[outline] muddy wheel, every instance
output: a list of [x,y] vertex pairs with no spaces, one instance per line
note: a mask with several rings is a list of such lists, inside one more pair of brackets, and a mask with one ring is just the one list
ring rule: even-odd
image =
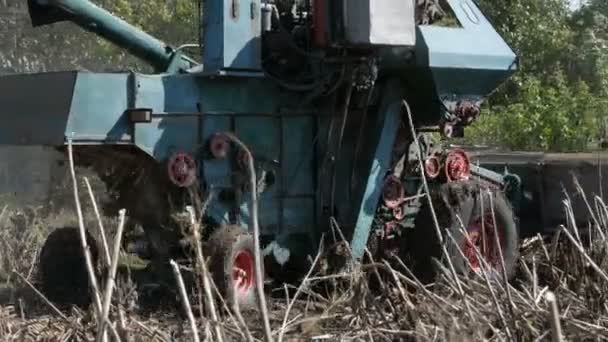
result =
[[[444,184],[432,194],[434,208],[443,234],[447,250],[457,272],[463,273],[481,272],[483,268],[498,276],[502,275],[503,260],[508,279],[514,275],[519,254],[519,233],[513,211],[503,193],[495,190],[490,193],[476,181],[469,181]],[[416,226],[409,242],[415,265],[415,271],[424,281],[432,281],[437,271],[433,259],[440,260],[445,264],[435,229],[429,204],[425,201],[416,219]],[[466,235],[461,229],[466,226]],[[447,231],[451,234],[453,240],[448,236]]]
[[242,228],[238,226],[229,225],[219,228],[212,234],[207,243],[210,251],[210,264],[209,268],[211,272],[216,285],[229,306],[238,303],[239,307],[254,307],[257,302],[255,265],[253,237]]
[[[85,309],[91,302],[91,295],[85,257],[81,246],[79,229],[75,228],[60,228],[53,231],[47,238],[41,250],[39,262],[39,271],[42,291],[49,300],[60,306],[75,305]],[[90,247],[94,265],[98,263],[98,250],[96,242],[92,236],[87,233],[87,240]]]

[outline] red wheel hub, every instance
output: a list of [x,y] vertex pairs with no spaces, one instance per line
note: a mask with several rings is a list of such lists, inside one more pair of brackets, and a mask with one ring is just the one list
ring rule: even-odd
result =
[[195,182],[196,178],[197,170],[196,163],[193,157],[189,154],[182,152],[174,154],[169,160],[168,163],[168,176],[172,183],[179,187],[189,187]]
[[401,203],[405,194],[405,190],[402,184],[397,177],[391,175],[386,179],[383,189],[383,200],[386,206],[391,209],[398,207]]
[[433,156],[431,156],[425,160],[425,164],[424,165],[426,174],[428,178],[433,179],[437,178],[439,176],[441,167],[440,163],[437,157]]
[[454,149],[448,153],[445,162],[445,170],[446,176],[448,181],[456,181],[465,180],[469,177],[470,173],[470,161],[468,156],[465,151],[458,149]]
[[242,250],[237,253],[233,261],[232,273],[233,285],[234,286],[236,295],[245,296],[253,287],[255,282],[254,259],[252,253],[247,250]]
[[[481,268],[481,263],[475,250],[476,248],[481,256],[490,267],[497,269],[501,266],[501,253],[504,253],[504,229],[500,223],[497,224],[493,219],[492,210],[488,209],[483,218],[483,224],[481,216],[470,223],[467,228],[468,238],[465,239],[465,245],[463,253],[470,263],[475,273]],[[498,234],[498,246],[496,239],[496,234]]]
[[218,159],[222,159],[226,157],[228,153],[229,149],[229,140],[223,135],[218,133],[211,138],[209,147],[210,151],[214,158]]

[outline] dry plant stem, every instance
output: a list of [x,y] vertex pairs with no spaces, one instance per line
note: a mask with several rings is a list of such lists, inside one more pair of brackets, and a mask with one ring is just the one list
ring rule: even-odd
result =
[[[380,275],[380,274],[377,267],[373,267],[372,270],[383,292],[387,293],[389,290],[387,286]],[[368,256],[371,262],[375,263],[373,256],[367,247],[366,247],[364,251]],[[387,301],[386,305],[388,305],[392,312],[395,312],[396,310],[392,303],[389,301]]]
[[131,340],[129,336],[128,331],[126,327],[126,319],[125,315],[124,310],[120,304],[118,306],[118,316],[119,318],[118,323],[118,327],[120,331],[120,336],[127,342]]
[[190,215],[192,233],[196,250],[197,262],[203,283],[203,289],[205,293],[207,305],[214,322],[216,335],[218,341],[222,342],[223,340],[222,332],[220,326],[218,325],[219,321],[217,312],[211,289],[209,273],[207,267],[202,250],[201,239],[199,232],[199,226],[196,220],[194,210],[190,205],[187,209]]
[[106,266],[110,266],[112,262],[108,243],[100,213],[89,181],[87,177],[83,177],[89,194],[99,227],[102,246],[104,250],[104,254],[106,258]]
[[580,233],[577,226],[576,227],[575,215],[572,208],[572,203],[570,199],[569,198],[567,199],[562,201],[564,205],[566,213],[568,226],[572,226],[571,227],[576,236],[578,242],[581,247],[583,245],[582,240],[580,236]]
[[241,311],[237,308],[238,309],[233,311],[235,311],[235,314],[240,325],[241,325],[245,332],[245,334],[244,336],[246,337],[247,341],[253,341],[253,336],[252,336],[250,331],[243,316],[242,315]]
[[404,289],[400,279],[398,278],[397,273],[390,265],[385,259],[384,261],[384,265],[385,265],[387,269],[389,269],[392,276],[394,280],[397,285],[399,292],[400,295],[402,299],[407,306],[409,310],[415,310],[415,306],[414,305],[411,301],[406,294],[407,293],[405,289]]
[[184,308],[189,320],[194,342],[200,342],[200,340],[196,323],[188,298],[183,279],[181,273],[177,264],[174,260],[169,260],[172,267],[177,283]]
[[589,214],[596,225],[599,225],[599,222],[596,216],[596,214],[592,209],[586,195],[577,178],[573,176],[573,179],[577,192],[581,195],[586,206]]
[[[594,196],[594,203],[595,209],[598,214],[599,218],[599,227],[597,228],[605,226],[607,222],[606,207],[603,202],[601,198],[597,196]],[[601,230],[602,229],[598,229],[604,240],[605,236]]]
[[111,259],[111,267],[104,291],[102,314],[102,319],[99,325],[97,340],[99,342],[106,331],[106,322],[108,319],[111,303],[112,295],[114,290],[116,274],[117,270],[120,251],[121,242],[124,229],[126,210],[122,208],[119,212],[119,223],[114,242]]
[[532,277],[533,295],[536,297],[538,293],[538,284],[537,269],[536,258],[533,254],[532,259],[532,268],[533,266],[532,273]]
[[[379,283],[382,290],[386,292],[387,291],[387,287],[380,275],[377,268],[373,267],[375,268],[372,268],[372,271],[377,279],[378,283]],[[367,247],[364,251],[366,253],[372,263],[375,263],[373,256]]]
[[[494,236],[496,245],[498,246],[499,256],[504,285],[505,285],[505,289],[510,306],[509,306],[511,318],[511,322],[514,322],[516,306],[513,299],[509,285],[509,281],[506,269],[504,257],[498,234],[493,234]],[[490,200],[490,207],[492,215],[492,222],[497,222],[495,214],[495,208],[491,191],[488,189],[488,196]]]
[[490,292],[493,301],[495,305],[500,318],[501,318],[504,328],[505,326],[505,331],[509,339],[509,340],[514,341],[513,337],[509,328],[509,326],[504,314],[501,309],[500,304],[498,300],[490,282],[490,280],[486,271],[484,267],[481,267],[488,289]]
[[[79,199],[78,186],[75,171],[73,156],[72,140],[68,137],[68,152],[71,176],[73,185],[73,193],[75,201],[78,218],[81,242],[81,246],[85,255],[85,259],[89,278],[93,291],[94,302],[96,307],[98,322],[99,325],[101,319],[102,307],[97,280],[95,276],[90,249],[87,242],[82,211]],[[107,340],[107,336],[104,340]]]
[[13,273],[17,275],[21,280],[25,282],[25,284],[29,287],[57,314],[63,319],[67,322],[70,322],[68,318],[49,300],[31,283],[22,275],[15,270],[13,270]]
[[608,275],[604,272],[602,270],[586,252],[582,246],[575,239],[572,235],[566,228],[565,226],[561,225],[560,224],[561,229],[583,257],[588,261],[591,266],[604,280],[608,282]]
[[[462,259],[466,262],[467,266],[471,269],[473,269],[473,267],[469,259],[467,258],[450,231],[446,231],[446,233],[448,237],[452,242],[455,246],[457,251]],[[461,220],[459,217],[459,222],[461,222]]]
[[[488,275],[488,269],[490,269],[489,265],[485,261],[476,245],[472,245],[474,251],[477,258],[482,261],[480,264],[480,269],[484,279],[485,279],[486,285],[491,295],[492,299],[502,323],[505,328],[505,332],[509,340],[514,341],[513,336],[509,328],[509,324],[504,315],[497,297],[492,286],[490,279]],[[470,241],[468,235],[464,236]],[[460,230],[464,230],[463,226]],[[466,232],[462,233],[466,234]]]
[[553,292],[546,292],[545,298],[549,305],[549,318],[551,326],[551,336],[553,342],[562,342],[563,338],[559,316],[559,313],[556,301],[556,298]]
[[[446,300],[434,293],[424,286],[420,281],[407,266],[403,262],[399,257],[393,257],[399,264],[408,274],[411,279],[405,280],[411,285],[416,287],[425,293],[434,305],[435,304],[438,309],[449,315],[449,313],[445,307],[450,305]],[[399,272],[397,275],[400,276]],[[405,275],[403,275],[406,279]]]
[[[309,270],[297,290],[292,300],[288,302],[288,306],[284,315],[282,325],[279,331],[278,342],[282,342],[283,340],[290,311],[291,311],[294,304],[297,299],[302,291],[303,288],[308,285],[308,280],[315,268],[317,263],[320,258],[322,252],[322,248],[320,248]],[[324,235],[322,235],[319,245],[323,247]]]
[[[602,218],[601,227],[605,227],[608,223],[608,207],[605,203],[603,199],[597,196],[595,196],[595,201],[602,207],[597,211],[602,213]],[[602,235],[603,239],[606,239],[606,235],[604,233],[601,229],[599,229]]]
[[[426,194],[426,197],[430,207],[436,234],[438,238],[440,246],[449,266],[452,276],[455,281],[461,296],[467,309],[466,311],[470,318],[470,319],[474,319],[471,312],[467,299],[452,261],[445,245],[444,240],[432,200],[426,176],[424,172],[419,172],[423,181],[424,190]],[[402,100],[402,104],[406,110],[412,138],[417,147],[416,149],[420,170],[425,170],[423,161],[422,152],[414,126],[411,110],[407,101]]]
[[[220,301],[222,306],[226,311],[231,319],[234,321],[236,326],[241,325],[238,331],[241,335],[241,336],[249,341],[253,341],[253,338],[241,313],[240,310],[234,310],[234,315],[236,315],[236,320],[226,302],[219,291],[219,290],[213,280],[212,278],[210,282],[215,294]],[[241,330],[244,329],[245,333]]]
[[349,243],[346,239],[342,232],[338,223],[334,217],[331,217],[330,220],[332,231],[336,231],[340,234],[340,239],[345,243],[345,247],[346,247],[350,255],[352,256],[353,254],[351,247]]
[[224,135],[246,152],[249,172],[251,192],[251,218],[253,229],[254,251],[255,267],[257,276],[255,277],[256,283],[256,287],[258,294],[258,301],[260,310],[264,324],[264,329],[266,340],[268,342],[272,342],[273,340],[264,290],[262,266],[261,250],[259,238],[260,232],[258,221],[257,181],[253,157],[251,152],[244,143],[240,141],[237,137],[230,133],[226,132]]

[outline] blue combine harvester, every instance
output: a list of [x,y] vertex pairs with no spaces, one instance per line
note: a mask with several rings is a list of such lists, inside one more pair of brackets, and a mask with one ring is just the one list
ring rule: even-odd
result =
[[[312,0],[302,1],[204,0],[202,8],[202,61],[187,57],[179,47],[172,47],[141,31],[86,0],[28,0],[33,26],[40,26],[67,20],[114,43],[153,66],[153,75],[134,72],[104,73],[71,71],[0,76],[0,105],[5,124],[0,127],[0,144],[53,146],[63,151],[71,144],[77,164],[93,167],[115,193],[114,210],[126,207],[128,216],[143,227],[151,247],[151,264],[162,265],[183,251],[180,223],[174,214],[191,205],[202,215],[205,249],[215,281],[229,300],[250,303],[255,296],[255,273],[251,191],[258,195],[260,238],[268,276],[286,282],[309,268],[307,256],[316,254],[322,234],[330,247],[344,239],[350,244],[348,257],[362,261],[367,247],[375,258],[389,258],[392,252],[411,255],[421,277],[433,270],[432,258],[441,258],[440,242],[446,243],[459,271],[481,267],[473,248],[477,246],[488,264],[498,268],[501,250],[509,273],[513,272],[518,249],[518,229],[511,204],[520,201],[519,180],[514,174],[500,174],[473,165],[464,151],[447,147],[448,138],[458,135],[480,115],[480,103],[516,70],[518,59],[472,0],[447,0],[452,25],[417,22],[419,11],[413,0]],[[78,287],[83,278],[78,272],[58,277],[56,272],[80,254],[77,247],[71,255],[64,244],[80,242],[77,231],[59,229],[50,236],[43,249],[40,268],[44,291],[54,300],[61,301],[63,286]],[[440,228],[453,234],[463,254],[446,238],[439,238],[431,212],[434,207]],[[251,159],[257,176],[253,190],[249,180]],[[458,215],[469,232],[469,240],[461,233]]]

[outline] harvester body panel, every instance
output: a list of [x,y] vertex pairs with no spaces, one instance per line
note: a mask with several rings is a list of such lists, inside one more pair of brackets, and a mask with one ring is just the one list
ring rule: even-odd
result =
[[[206,17],[204,59],[200,65],[86,1],[62,0],[58,1],[31,1],[35,23],[44,24],[67,19],[124,47],[159,70],[160,74],[70,72],[0,77],[0,103],[4,118],[14,120],[12,124],[0,126],[0,142],[4,144],[35,144],[61,147],[66,144],[111,147],[127,145],[136,147],[172,180],[172,188],[198,187],[207,197],[205,212],[215,225],[236,224],[251,229],[250,187],[246,162],[234,144],[226,151],[222,135],[228,131],[238,137],[252,152],[258,177],[261,234],[271,242],[265,253],[278,256],[285,250],[290,251],[298,263],[307,263],[303,256],[315,253],[320,236],[340,229],[351,245],[354,258],[361,258],[378,218],[379,202],[386,201],[383,186],[399,155],[408,155],[406,147],[413,143],[408,120],[410,113],[416,129],[426,124],[464,125],[482,100],[516,70],[516,57],[484,17],[471,0],[448,0],[463,28],[418,26],[416,38],[400,46],[385,46],[391,37],[374,36],[372,40],[385,43],[354,46],[339,39],[302,55],[301,46],[288,58],[312,60],[309,76],[296,81],[278,73],[291,66],[283,60],[269,64],[268,60],[281,54],[285,38],[278,28],[274,35],[263,31],[261,5],[258,0],[234,1],[206,0],[204,11]],[[418,193],[421,185],[419,175],[406,179],[408,195]],[[302,30],[308,29],[308,19],[303,15],[293,20],[300,28],[292,33],[299,38]],[[405,209],[404,226],[411,224],[417,209],[414,205]],[[326,23],[328,29],[342,26],[344,21]],[[413,10],[405,9],[405,20],[413,20]],[[187,166],[196,170],[195,183],[189,176]],[[309,67],[293,61],[292,71]],[[493,182],[502,185],[502,176],[497,173]],[[134,121],[133,111],[145,114]],[[336,32],[328,32],[327,37],[340,37]],[[409,153],[410,158],[428,157]],[[147,223],[150,215],[140,218]]]

